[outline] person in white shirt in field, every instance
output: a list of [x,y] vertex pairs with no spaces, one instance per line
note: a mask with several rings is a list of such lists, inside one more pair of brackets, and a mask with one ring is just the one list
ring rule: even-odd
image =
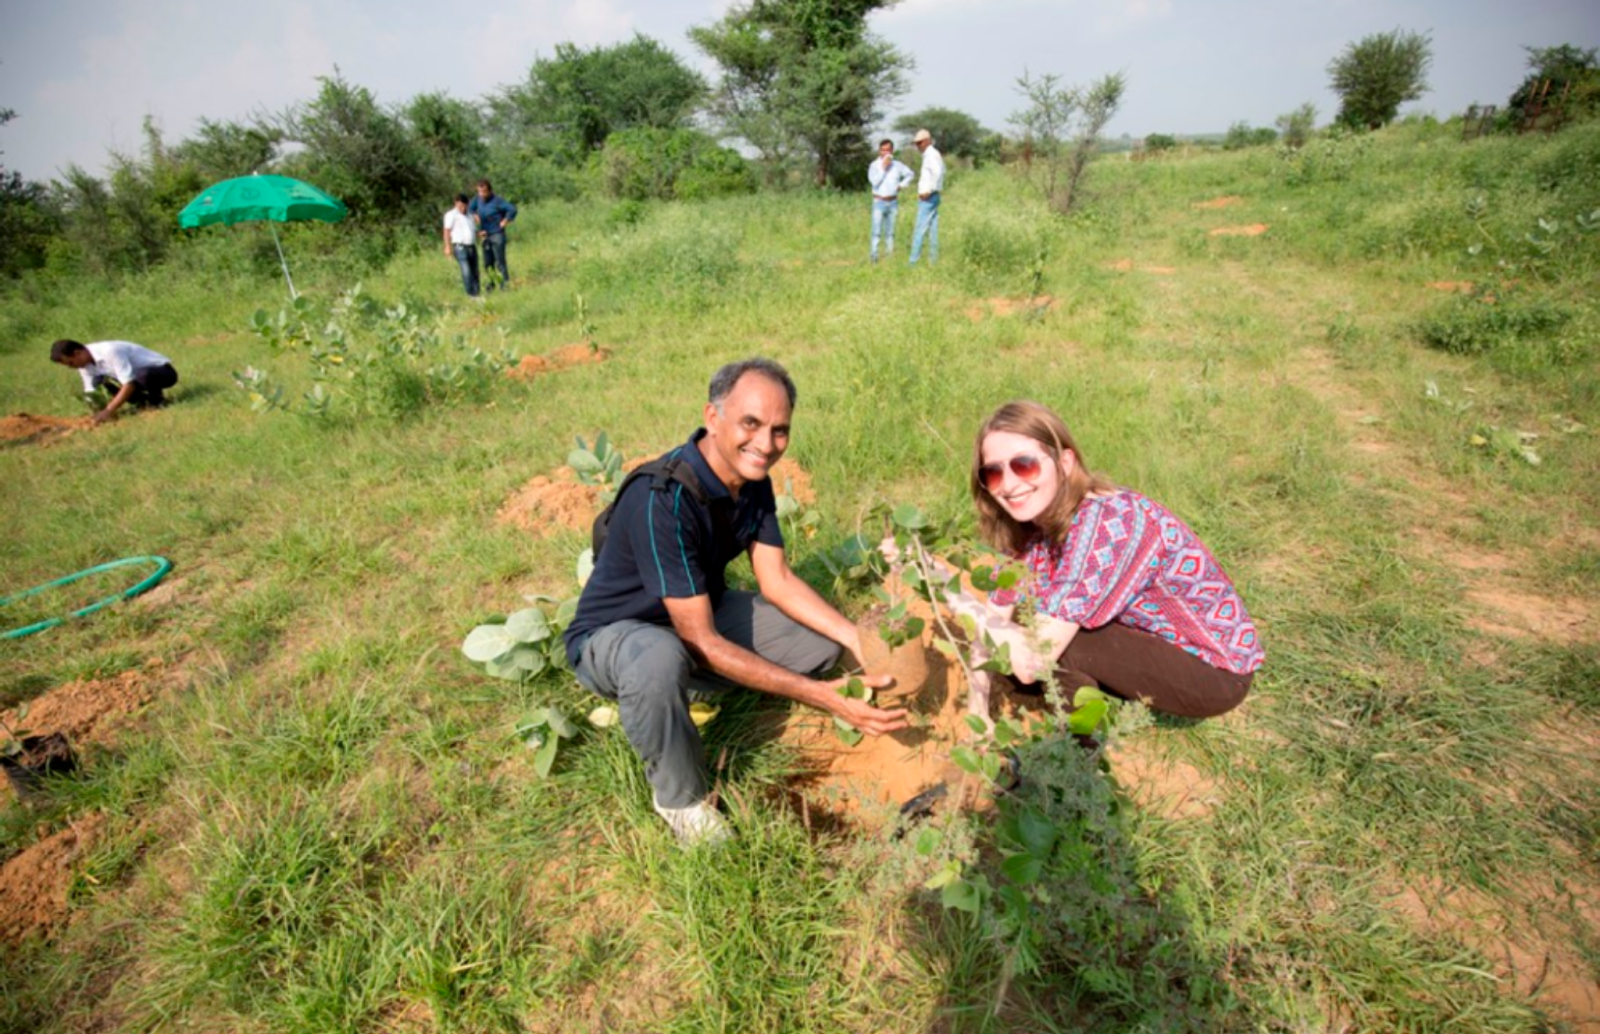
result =
[[444,214],[443,229],[444,251],[447,257],[453,257],[458,263],[464,288],[468,297],[479,297],[479,273],[477,247],[477,229],[475,221],[468,211],[470,199],[464,192],[456,195],[454,206]]
[[915,175],[909,167],[895,158],[893,140],[885,139],[879,143],[879,156],[869,164],[868,177],[873,197],[871,221],[870,261],[876,265],[879,257],[880,239],[886,239],[886,253],[892,256],[894,248],[894,231],[897,218],[899,193],[915,179]]
[[70,339],[59,339],[51,347],[51,361],[76,369],[83,380],[85,396],[91,399],[100,389],[110,389],[114,392],[106,405],[95,413],[93,419],[96,424],[110,420],[125,403],[142,408],[158,408],[168,404],[163,392],[177,383],[178,374],[167,357],[140,345],[125,341],[105,341],[86,344]]
[[938,228],[939,210],[946,165],[941,154],[934,145],[930,132],[926,128],[917,130],[913,141],[922,156],[918,187],[919,204],[910,255],[910,265],[918,263],[925,240],[929,248],[929,265],[935,264],[938,256]]

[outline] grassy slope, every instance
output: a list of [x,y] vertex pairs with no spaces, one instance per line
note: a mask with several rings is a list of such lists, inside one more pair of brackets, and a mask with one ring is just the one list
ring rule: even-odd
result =
[[[318,426],[249,414],[228,372],[271,359],[243,328],[274,285],[173,269],[127,288],[7,307],[0,365],[2,411],[69,412],[70,375],[41,361],[51,337],[127,336],[169,352],[183,371],[185,404],[53,445],[0,450],[7,535],[0,584],[19,588],[123,554],[162,553],[178,563],[168,605],[125,608],[2,648],[0,692],[7,701],[160,657],[177,675],[142,723],[45,805],[46,828],[101,809],[109,828],[74,887],[75,923],[51,943],[8,949],[3,1025],[13,1029],[474,1030],[977,1030],[993,996],[997,955],[916,893],[920,864],[898,843],[810,837],[777,793],[785,759],[736,720],[722,730],[743,838],[715,866],[672,850],[620,737],[582,739],[551,782],[536,782],[510,730],[535,701],[582,702],[565,679],[519,689],[474,676],[454,649],[465,630],[531,591],[567,593],[580,534],[532,541],[493,521],[511,489],[559,464],[572,436],[607,429],[631,456],[675,442],[692,427],[707,374],[724,359],[759,351],[787,362],[802,387],[793,454],[814,477],[825,529],[798,557],[846,531],[859,509],[884,496],[959,515],[969,430],[999,400],[1027,394],[1065,412],[1092,463],[1185,515],[1233,572],[1266,635],[1270,660],[1245,711],[1225,722],[1144,730],[1145,747],[1217,780],[1219,802],[1199,820],[1125,809],[1141,882],[1159,895],[1197,1013],[1172,1004],[1172,987],[1135,986],[1124,1001],[1061,970],[1016,988],[1003,1024],[1014,1030],[1207,1022],[1244,1029],[1540,1030],[1546,1006],[1492,973],[1483,942],[1408,919],[1402,893],[1470,887],[1510,929],[1541,928],[1600,972],[1600,932],[1561,888],[1596,889],[1596,655],[1593,621],[1577,635],[1484,634],[1506,598],[1592,601],[1600,582],[1600,449],[1564,420],[1600,425],[1594,360],[1560,366],[1532,346],[1467,360],[1421,349],[1414,327],[1449,303],[1428,281],[1483,278],[1513,260],[1518,291],[1570,309],[1564,342],[1592,343],[1595,243],[1569,221],[1596,206],[1596,134],[1472,144],[1398,128],[1341,179],[1291,184],[1266,152],[1096,167],[1099,199],[1076,221],[1054,226],[1000,173],[953,181],[937,270],[862,265],[867,215],[855,199],[764,197],[652,212],[639,228],[611,227],[602,208],[526,211],[511,257],[522,288],[479,311],[459,299],[452,264],[433,254],[397,261],[368,290],[442,306],[446,326],[540,353],[577,337],[573,294],[581,289],[612,361],[498,389],[492,405],[439,410],[399,425]],[[1021,293],[1041,243],[1056,309],[1040,321],[965,316],[976,299]],[[1541,432],[1539,467],[1470,441],[1489,425]],[[1530,266],[1520,242],[1539,216],[1568,220],[1555,257]],[[39,837],[38,818],[11,808],[1,826],[8,855]],[[1212,227],[1270,223],[1259,238],[1209,237]],[[1192,207],[1219,194],[1243,198],[1224,210]]]

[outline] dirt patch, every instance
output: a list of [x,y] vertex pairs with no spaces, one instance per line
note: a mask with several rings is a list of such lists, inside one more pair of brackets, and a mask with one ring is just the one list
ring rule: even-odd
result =
[[[931,649],[934,628],[930,620],[920,639],[927,675],[920,690],[897,703],[921,719],[923,726],[885,736],[865,737],[853,747],[838,738],[831,716],[809,709],[795,709],[786,719],[780,738],[797,751],[802,767],[794,783],[809,819],[828,825],[843,821],[872,829],[892,820],[901,804],[938,783],[946,783],[953,798],[976,793],[975,781],[963,782],[963,773],[949,761],[950,748],[970,737],[963,720],[966,712],[965,684],[959,668]],[[910,612],[927,620],[930,616],[925,605],[914,602]]]
[[506,375],[513,379],[526,380],[575,366],[588,365],[603,362],[611,358],[611,353],[607,350],[582,341],[562,346],[547,355],[524,355],[516,365],[507,368]]
[[1522,639],[1534,638],[1566,645],[1595,641],[1597,624],[1592,602],[1576,597],[1556,598],[1518,590],[1490,581],[1469,588],[1465,597],[1483,613],[1473,615],[1467,622],[1476,631]]
[[1223,196],[1195,203],[1191,206],[1196,209],[1219,209],[1242,203],[1243,199],[1238,196]]
[[31,735],[63,734],[76,748],[91,743],[113,745],[118,729],[126,725],[129,717],[154,698],[160,688],[163,675],[162,662],[156,658],[140,668],[128,670],[107,679],[73,681],[56,687],[31,701],[26,715],[19,719],[14,710],[5,712],[4,721],[13,728],[25,727]]
[[28,443],[49,444],[79,431],[91,429],[94,425],[90,417],[67,418],[29,414],[24,411],[0,418],[0,443]]
[[1436,281],[1427,283],[1427,287],[1433,290],[1449,292],[1470,293],[1474,288],[1474,284],[1469,281]]
[[1117,742],[1106,754],[1114,778],[1132,800],[1142,807],[1168,819],[1203,817],[1209,814],[1221,796],[1218,784],[1193,766],[1180,760],[1162,757],[1156,753],[1154,745],[1144,740]]
[[1035,297],[1019,299],[1002,297],[996,297],[985,299],[966,308],[963,313],[972,321],[980,321],[987,317],[1002,317],[1020,314],[1042,314],[1053,310],[1059,306],[1059,300],[1049,295],[1039,295]]
[[[546,536],[562,530],[588,531],[601,510],[601,486],[581,483],[572,467],[562,466],[548,474],[536,476],[517,489],[500,507],[496,515],[497,523],[511,525],[537,536]],[[814,505],[815,497],[809,474],[794,461],[785,459],[773,467],[770,473],[776,494],[783,494],[787,489],[801,504]],[[633,458],[623,464],[624,472],[630,472],[666,450],[657,450],[648,455]]]
[[1267,232],[1269,228],[1268,224],[1257,223],[1237,226],[1217,227],[1208,232],[1210,236],[1242,236],[1251,237],[1258,236]]
[[[1538,910],[1547,914],[1537,923],[1508,923],[1508,917],[1488,899],[1470,889],[1427,884],[1406,888],[1391,899],[1391,908],[1414,927],[1430,935],[1447,937],[1478,951],[1493,963],[1497,975],[1512,982],[1521,994],[1535,997],[1542,1006],[1570,1021],[1573,1030],[1587,1034],[1600,1034],[1600,987],[1577,947],[1578,941],[1562,922],[1551,922],[1549,913],[1563,908],[1558,902],[1543,902]],[[1580,894],[1574,901],[1592,925],[1600,918],[1600,898],[1591,893],[1585,901]]]
[[32,845],[0,867],[0,941],[15,944],[36,931],[48,935],[67,915],[73,863],[93,846],[105,823],[104,815],[95,813]]
[[1136,266],[1133,260],[1125,258],[1108,264],[1106,268],[1113,271],[1122,272],[1133,272],[1137,267],[1139,271],[1154,275],[1163,276],[1174,275],[1177,271],[1176,267],[1157,265]]

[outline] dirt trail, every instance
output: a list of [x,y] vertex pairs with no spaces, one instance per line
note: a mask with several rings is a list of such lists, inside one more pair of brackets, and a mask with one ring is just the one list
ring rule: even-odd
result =
[[19,444],[24,443],[51,444],[80,431],[91,429],[94,424],[89,417],[69,418],[30,414],[25,412],[18,413],[0,418],[0,443]]
[[69,895],[75,863],[93,847],[105,824],[104,815],[95,812],[25,849],[0,867],[0,941],[14,944],[37,932],[47,935],[67,916]]

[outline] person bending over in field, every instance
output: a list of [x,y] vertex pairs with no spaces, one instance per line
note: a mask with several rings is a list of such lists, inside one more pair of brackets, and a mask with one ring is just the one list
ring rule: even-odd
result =
[[[843,646],[862,656],[856,627],[789,568],[769,472],[788,447],[796,388],[783,367],[760,357],[724,366],[712,377],[701,428],[676,449],[636,470],[622,483],[613,506],[597,519],[595,565],[564,638],[568,660],[584,687],[617,704],[622,728],[644,763],[656,809],[682,843],[725,840],[729,832],[709,793],[703,746],[690,714],[690,693],[741,686],[808,704],[875,736],[907,727],[904,710],[880,709],[837,692],[847,680],[814,677],[833,666]],[[741,554],[748,554],[759,593],[727,590],[724,567]],[[883,676],[863,679],[870,687],[883,688],[891,680]]]
[[54,341],[51,350],[51,361],[76,369],[83,380],[85,396],[92,401],[102,392],[110,392],[109,401],[93,415],[97,425],[111,419],[125,403],[141,407],[159,408],[167,404],[164,391],[178,383],[178,374],[167,357],[145,347],[127,341],[107,341],[84,344],[68,338]]
[[[976,438],[970,480],[983,540],[1024,565],[1028,574],[1016,588],[978,598],[962,593],[952,604],[957,613],[970,614],[997,644],[1008,644],[1014,677],[1023,684],[1053,678],[1069,695],[1079,687],[1096,687],[1172,715],[1203,718],[1225,713],[1242,702],[1264,657],[1255,626],[1230,579],[1189,526],[1158,503],[1090,472],[1068,428],[1056,413],[1037,402],[1015,401],[1002,406],[983,423]],[[971,710],[987,719],[990,684],[973,685]]]

